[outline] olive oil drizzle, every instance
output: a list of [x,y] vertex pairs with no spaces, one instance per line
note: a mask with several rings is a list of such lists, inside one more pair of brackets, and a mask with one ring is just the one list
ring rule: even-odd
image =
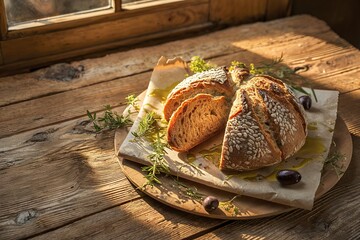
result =
[[[301,160],[298,164],[291,166],[285,166],[285,162],[283,162],[278,165],[268,174],[260,174],[256,171],[251,171],[238,174],[234,175],[228,175],[226,181],[234,177],[249,181],[261,181],[265,180],[272,181],[276,181],[276,175],[279,170],[285,169],[294,170],[298,170],[306,166],[310,162],[316,160],[320,154],[324,153],[326,150],[325,146],[324,146],[322,138],[316,137],[307,137],[304,145],[295,156],[296,159]],[[297,156],[307,156],[305,157],[296,157]]]
[[211,162],[215,165],[218,165],[220,160],[222,147],[221,144],[213,146],[209,149],[204,149],[200,151],[197,153],[191,152],[187,153],[186,158],[187,162],[192,163],[190,162],[194,162],[197,158],[197,156],[199,156]]
[[153,90],[149,95],[149,96],[154,97],[160,101],[162,103],[164,103],[166,100],[169,94],[169,93],[181,82],[177,81],[171,84],[167,87],[162,89],[163,88],[158,88]]

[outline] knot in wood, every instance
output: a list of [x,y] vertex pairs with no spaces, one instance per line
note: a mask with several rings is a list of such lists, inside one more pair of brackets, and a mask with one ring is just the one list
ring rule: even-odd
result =
[[33,209],[29,209],[31,210],[26,210],[21,212],[16,216],[15,223],[18,225],[22,225],[26,223],[37,216],[37,212]]
[[85,69],[83,65],[79,65],[78,67],[75,67],[67,63],[61,63],[50,66],[47,70],[44,75],[45,78],[48,79],[60,81],[70,81],[74,79],[79,78],[84,71]]

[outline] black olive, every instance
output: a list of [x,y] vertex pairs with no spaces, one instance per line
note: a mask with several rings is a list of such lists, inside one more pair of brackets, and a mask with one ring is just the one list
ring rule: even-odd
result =
[[303,106],[305,110],[309,110],[311,107],[312,101],[310,96],[305,95],[300,97],[299,96],[299,100],[300,102]]
[[219,205],[219,202],[217,198],[213,196],[209,196],[205,198],[203,202],[203,207],[204,207],[206,211],[211,212],[217,209]]
[[301,174],[298,172],[294,170],[280,170],[279,172],[278,170],[276,177],[279,182],[283,185],[290,185],[295,184],[299,182],[300,182],[301,178]]

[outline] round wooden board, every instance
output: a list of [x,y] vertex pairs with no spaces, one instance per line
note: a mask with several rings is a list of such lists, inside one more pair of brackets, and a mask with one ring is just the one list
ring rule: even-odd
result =
[[[146,181],[144,172],[140,169],[143,165],[118,157],[121,168],[124,173],[131,182],[142,191],[151,197],[165,204],[175,208],[189,213],[212,218],[225,219],[249,219],[258,218],[275,215],[293,210],[295,208],[267,201],[245,196],[236,196],[235,194],[223,191],[200,184],[184,179],[178,179],[173,176],[160,175],[159,178],[162,184],[153,186],[142,187]],[[338,116],[334,132],[334,143],[330,151],[330,154],[335,151],[339,153],[343,156],[336,162],[332,164],[325,164],[323,171],[321,181],[316,194],[316,200],[332,188],[339,180],[350,164],[353,149],[351,136],[343,120]],[[195,193],[204,196],[214,196],[221,201],[219,208],[210,213],[206,211],[202,205],[201,199],[197,199],[192,196]],[[115,149],[117,155],[118,149],[129,131],[122,129],[118,129],[115,135]],[[337,166],[335,169],[334,164]],[[235,196],[235,199],[231,201]]]

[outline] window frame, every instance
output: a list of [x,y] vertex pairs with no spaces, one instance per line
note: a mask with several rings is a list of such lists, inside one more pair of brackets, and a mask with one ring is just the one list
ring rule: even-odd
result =
[[152,44],[172,40],[186,36],[203,33],[231,25],[267,20],[274,16],[286,16],[292,0],[227,0],[227,5],[221,0],[161,0],[154,2],[145,1],[127,4],[122,8],[122,0],[113,0],[112,12],[97,11],[86,13],[86,18],[75,16],[67,16],[55,23],[28,28],[8,31],[4,0],[0,0],[0,76],[16,73],[20,70],[29,70],[53,64],[62,61],[68,61],[85,57],[101,56],[112,51],[128,49],[135,46]]

